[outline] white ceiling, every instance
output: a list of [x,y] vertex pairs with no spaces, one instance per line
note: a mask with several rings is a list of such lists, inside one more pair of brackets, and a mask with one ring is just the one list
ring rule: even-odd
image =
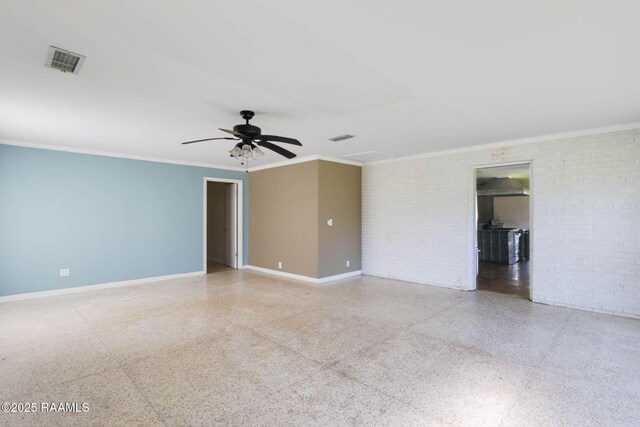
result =
[[[238,167],[237,160],[228,158],[231,140],[181,146],[180,141],[223,135],[216,129],[240,123],[239,109],[255,109],[257,114],[253,122],[267,133],[299,138],[305,146],[294,150],[300,155],[340,156],[372,150],[398,156],[640,121],[640,58],[638,54],[640,1],[601,1],[567,0],[521,2],[506,0],[432,2],[422,1],[250,1],[0,0],[0,139]],[[65,74],[43,66],[49,44],[88,56],[79,75]],[[327,138],[346,133],[358,135],[355,139],[334,143]],[[284,160],[272,152],[258,161],[263,164]]]

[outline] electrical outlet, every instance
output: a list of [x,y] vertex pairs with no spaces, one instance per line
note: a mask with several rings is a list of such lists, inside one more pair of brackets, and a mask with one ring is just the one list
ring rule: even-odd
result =
[[62,277],[66,277],[70,275],[70,269],[66,268],[62,268],[61,270],[60,268],[59,276]]
[[346,267],[350,267],[350,260],[347,260],[346,263]]
[[278,262],[278,268],[281,269],[282,269],[282,262]]

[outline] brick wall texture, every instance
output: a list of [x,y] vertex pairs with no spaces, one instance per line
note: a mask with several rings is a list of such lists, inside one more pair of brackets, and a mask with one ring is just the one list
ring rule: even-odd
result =
[[363,170],[363,274],[467,290],[473,289],[475,278],[472,274],[474,167],[524,161],[531,161],[532,223],[532,251],[531,278],[532,300],[537,302],[640,318],[640,129],[495,148],[482,148],[472,151],[417,157],[367,165]]

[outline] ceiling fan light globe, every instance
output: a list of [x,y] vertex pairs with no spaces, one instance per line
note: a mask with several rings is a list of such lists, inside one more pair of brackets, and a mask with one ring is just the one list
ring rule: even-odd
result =
[[232,150],[229,151],[229,154],[233,157],[237,159],[241,157],[243,153],[241,149],[239,147],[235,146]]
[[252,152],[251,148],[249,144],[245,144],[242,146],[241,153],[242,157],[247,158],[253,157],[252,156]]
[[253,153],[253,157],[257,159],[258,158],[264,155],[264,153],[258,146],[254,147],[252,151]]

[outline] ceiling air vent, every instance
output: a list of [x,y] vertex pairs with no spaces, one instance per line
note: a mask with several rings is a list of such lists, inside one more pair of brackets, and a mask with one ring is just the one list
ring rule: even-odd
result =
[[350,139],[355,137],[355,135],[347,134],[342,135],[336,136],[328,139],[331,141],[336,142],[345,140]]
[[343,158],[356,161],[362,162],[364,163],[391,158],[394,156],[390,155],[372,151],[366,152],[344,155]]
[[69,72],[77,74],[85,59],[85,56],[52,46],[50,45],[45,66],[52,68],[57,69],[63,72]]

